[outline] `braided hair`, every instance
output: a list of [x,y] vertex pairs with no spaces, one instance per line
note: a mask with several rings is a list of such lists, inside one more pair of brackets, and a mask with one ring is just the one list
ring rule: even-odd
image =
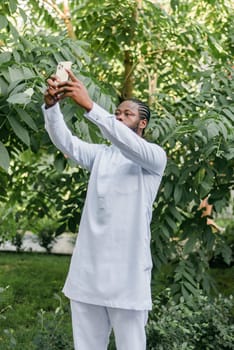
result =
[[[140,119],[146,119],[147,121],[147,126],[150,120],[151,113],[149,107],[145,103],[138,99],[134,98],[129,98],[124,101],[131,101],[137,104],[138,106],[138,110]],[[141,135],[144,136],[145,130],[144,128]]]
[[149,124],[151,113],[149,107],[143,102],[142,101],[135,98],[128,98],[130,99],[126,99],[126,101],[131,101],[137,104],[138,106],[138,108],[140,119],[146,119]]

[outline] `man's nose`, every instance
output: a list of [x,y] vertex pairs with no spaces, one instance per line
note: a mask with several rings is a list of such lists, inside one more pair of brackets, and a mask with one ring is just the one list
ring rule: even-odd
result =
[[123,121],[123,113],[121,113],[117,115],[116,118],[118,121]]

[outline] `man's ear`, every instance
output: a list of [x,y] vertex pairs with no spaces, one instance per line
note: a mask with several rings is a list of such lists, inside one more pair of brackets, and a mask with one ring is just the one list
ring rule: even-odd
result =
[[148,123],[146,119],[141,119],[140,122],[139,126],[141,129],[145,129]]

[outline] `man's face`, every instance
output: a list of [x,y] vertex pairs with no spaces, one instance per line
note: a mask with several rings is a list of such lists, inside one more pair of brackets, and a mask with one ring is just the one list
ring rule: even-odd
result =
[[118,120],[127,126],[135,132],[140,136],[142,136],[142,132],[145,127],[146,127],[147,123],[146,119],[141,119],[139,115],[138,104],[132,101],[126,101],[122,102],[117,108],[115,112],[116,118]]

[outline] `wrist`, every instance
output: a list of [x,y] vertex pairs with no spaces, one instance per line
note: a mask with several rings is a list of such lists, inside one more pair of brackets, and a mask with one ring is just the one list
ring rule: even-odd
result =
[[92,109],[93,107],[93,101],[91,100],[86,104],[85,109],[88,114]]
[[58,102],[54,102],[53,104],[49,104],[45,103],[45,109],[48,109],[54,106],[56,106],[54,105]]

